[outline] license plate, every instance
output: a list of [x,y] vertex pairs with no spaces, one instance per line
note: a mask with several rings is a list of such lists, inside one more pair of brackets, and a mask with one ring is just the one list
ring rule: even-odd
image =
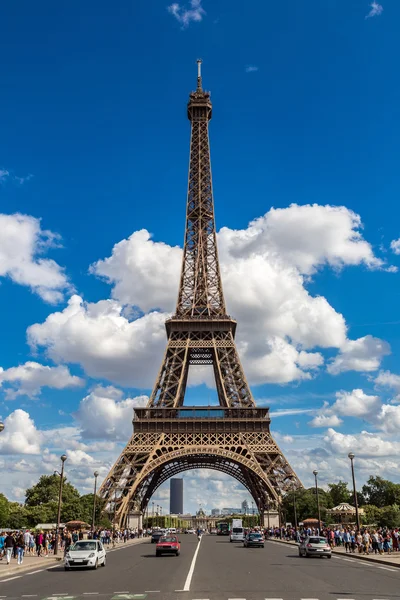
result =
[[325,550],[321,549],[316,549],[317,552],[322,552]]
[[83,563],[83,559],[75,559],[74,562],[77,563]]

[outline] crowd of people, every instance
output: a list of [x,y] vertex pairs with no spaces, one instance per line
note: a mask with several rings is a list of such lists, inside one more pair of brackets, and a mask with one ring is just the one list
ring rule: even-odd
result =
[[[0,561],[5,559],[8,565],[12,559],[16,559],[19,566],[23,563],[24,556],[29,556],[46,557],[54,555],[54,551],[56,544],[56,531],[30,530],[0,532]],[[73,543],[81,539],[100,539],[105,546],[127,541],[136,537],[142,537],[144,531],[136,529],[114,530],[102,528],[93,531],[85,532],[78,530],[70,531],[65,529],[60,532],[58,539],[59,554],[62,555],[66,553]]]
[[377,554],[391,553],[400,551],[400,528],[374,528],[362,527],[359,531],[353,526],[323,527],[320,532],[318,528],[304,528],[296,529],[292,527],[272,528],[266,531],[266,536],[300,542],[306,536],[322,536],[326,537],[331,547],[344,547],[346,553]]

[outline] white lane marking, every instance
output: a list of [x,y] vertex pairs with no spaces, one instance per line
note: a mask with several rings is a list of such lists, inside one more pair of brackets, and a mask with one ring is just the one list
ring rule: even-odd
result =
[[354,559],[350,559],[344,558],[343,560],[347,562],[355,562],[355,560]]
[[382,566],[377,567],[380,569],[388,570],[389,571],[396,572],[397,569],[390,568]]
[[1,583],[10,581],[14,580],[18,578],[20,578],[23,576],[17,576],[10,578],[6,579],[2,579],[0,582]]
[[200,536],[200,539],[197,545],[197,547],[194,555],[192,561],[184,586],[183,591],[188,591],[190,590],[190,586],[194,571],[196,561],[197,557],[200,547],[202,539],[202,536]]
[[26,575],[30,575],[38,573],[44,571],[44,569],[39,569],[41,570],[37,570],[32,572],[26,573]]
[[145,593],[160,593],[160,590],[145,590]]

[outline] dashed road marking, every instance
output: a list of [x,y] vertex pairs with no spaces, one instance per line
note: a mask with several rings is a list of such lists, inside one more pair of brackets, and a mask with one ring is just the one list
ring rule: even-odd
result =
[[196,550],[194,554],[190,568],[183,588],[183,591],[188,591],[190,590],[190,586],[193,575],[196,562],[198,553],[201,545],[202,537],[203,536],[201,536],[198,542]]
[[17,576],[5,579],[2,579],[1,582],[2,583],[14,580],[22,577],[21,575],[19,576]]
[[381,566],[380,566],[377,568],[390,571],[395,572],[396,572],[397,569],[395,567],[395,569],[387,567]]

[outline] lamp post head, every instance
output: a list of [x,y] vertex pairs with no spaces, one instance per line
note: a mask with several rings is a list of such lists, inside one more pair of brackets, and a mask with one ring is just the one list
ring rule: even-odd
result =
[[99,474],[96,470],[94,473],[94,477],[97,478]]
[[318,474],[318,470],[314,470],[313,473],[316,478]]
[[351,461],[352,460],[354,459],[355,455],[353,452],[349,452],[348,457]]
[[67,457],[64,453],[60,458],[63,464],[67,459]]
[[0,422],[0,431],[1,433],[4,429],[4,423],[2,422]]

